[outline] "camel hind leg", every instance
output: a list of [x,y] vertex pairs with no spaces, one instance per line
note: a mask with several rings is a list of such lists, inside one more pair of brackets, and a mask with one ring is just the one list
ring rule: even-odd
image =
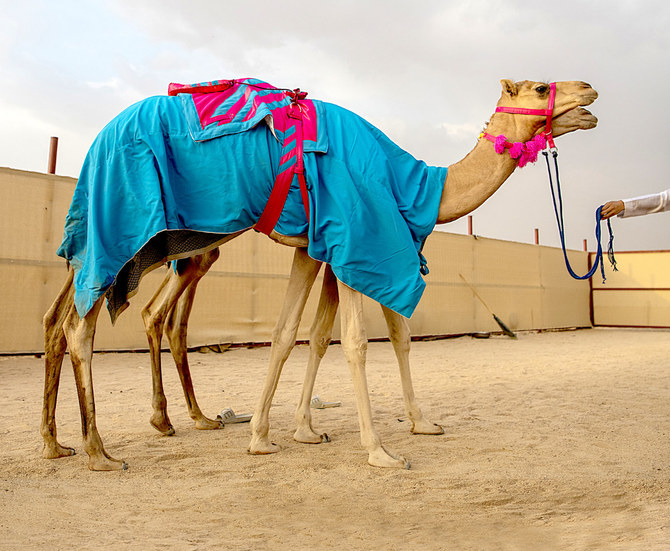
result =
[[338,291],[341,302],[342,348],[351,372],[357,405],[362,445],[368,452],[368,463],[373,466],[392,468],[409,468],[410,464],[404,457],[395,454],[382,445],[381,439],[374,427],[366,373],[367,338],[363,324],[363,306],[361,293],[352,289],[338,280]]
[[297,442],[315,444],[331,441],[328,435],[315,432],[312,426],[312,419],[310,403],[319,366],[331,341],[334,322],[339,303],[337,287],[337,281],[330,265],[326,265],[320,298],[315,318],[310,331],[310,348],[308,364],[300,400],[295,416],[297,427],[294,437]]
[[106,471],[115,470],[124,470],[128,467],[124,461],[117,460],[108,455],[104,448],[102,441],[97,429],[91,365],[93,353],[93,344],[97,319],[104,300],[101,296],[83,319],[79,317],[73,304],[70,309],[63,325],[64,333],[69,346],[76,384],[81,416],[83,441],[85,450],[89,456],[89,469],[94,470]]
[[212,430],[225,427],[222,421],[210,419],[203,414],[196,399],[188,361],[187,348],[187,333],[188,321],[193,304],[198,283],[219,255],[218,248],[205,254],[200,266],[201,274],[191,282],[169,314],[166,324],[166,333],[173,358],[175,362],[183,389],[189,415],[194,422],[197,429],[204,430]]
[[[318,310],[310,334],[310,355],[301,397],[296,413],[297,430],[294,435],[295,440],[302,443],[318,443],[329,440],[328,435],[316,433],[312,428],[310,402],[319,365],[331,340],[334,321],[339,303],[336,279],[331,268],[327,264]],[[408,324],[404,317],[381,305],[389,333],[389,338],[393,345],[398,362],[406,412],[412,424],[411,433],[418,434],[438,435],[444,433],[443,427],[426,420],[415,398],[411,376],[409,357],[411,339]]]
[[416,400],[411,377],[409,358],[411,340],[409,328],[406,319],[402,316],[386,307],[381,306],[389,332],[389,337],[393,345],[398,362],[406,412],[412,424],[411,432],[415,434],[440,435],[444,433],[444,429],[439,425],[433,423],[425,418]]
[[170,344],[184,390],[190,415],[201,428],[221,428],[220,424],[204,417],[198,407],[195,397],[186,355],[186,328],[197,284],[220,255],[217,248],[206,253],[178,261],[177,270],[169,272],[154,295],[142,310],[142,315],[149,344],[152,376],[152,401],[153,413],[150,420],[151,425],[160,432],[169,436],[175,433],[167,412],[167,401],[164,391],[162,379],[161,350],[161,342],[164,330],[167,324]]
[[43,456],[49,459],[75,455],[75,449],[63,446],[58,443],[55,415],[62,363],[67,349],[67,342],[63,328],[64,321],[73,305],[74,288],[73,284],[74,272],[70,267],[67,280],[54,302],[43,318],[44,340],[45,381],[41,427],[40,431],[44,441]]

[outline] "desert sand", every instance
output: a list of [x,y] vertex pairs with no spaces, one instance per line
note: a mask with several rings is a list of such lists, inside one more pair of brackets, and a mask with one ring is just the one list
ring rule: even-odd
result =
[[[89,472],[81,443],[79,414],[70,361],[65,359],[57,412],[59,442],[78,448],[76,456],[54,460],[42,459],[39,429],[43,381],[42,359],[30,356],[0,357],[0,549],[274,550],[278,549],[491,550],[599,549],[614,550],[670,549],[670,331],[599,328],[564,332],[520,333],[517,341],[498,335],[485,340],[468,337],[412,344],[414,386],[426,416],[445,427],[445,436],[411,436],[403,408],[399,377],[390,343],[371,343],[368,352],[368,377],[377,427],[386,446],[410,459],[412,470],[384,470],[368,466],[360,442],[351,378],[339,344],[330,346],[317,380],[316,391],[323,400],[342,402],[342,407],[313,411],[315,428],[331,435],[331,443],[304,446],[293,441],[294,415],[307,357],[307,346],[297,346],[284,369],[271,414],[271,438],[284,449],[271,457],[247,455],[249,424],[229,425],[219,431],[197,431],[188,417],[177,375],[167,353],[164,357],[165,386],[176,436],[162,436],[149,425],[151,383],[147,353],[95,354],[94,375],[99,428],[109,454],[129,462],[127,472]],[[263,383],[270,349],[234,348],[222,354],[191,352],[192,371],[200,407],[212,418],[226,406],[240,413],[251,412]]]

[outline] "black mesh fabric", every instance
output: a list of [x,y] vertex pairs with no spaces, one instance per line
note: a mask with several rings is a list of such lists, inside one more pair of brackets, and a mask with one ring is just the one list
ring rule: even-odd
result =
[[113,324],[119,315],[128,305],[128,299],[136,292],[143,275],[168,261],[168,259],[183,258],[202,253],[215,247],[229,235],[227,234],[208,233],[191,230],[166,230],[152,237],[133,258],[126,263],[117,275],[114,284],[106,292],[107,306]]

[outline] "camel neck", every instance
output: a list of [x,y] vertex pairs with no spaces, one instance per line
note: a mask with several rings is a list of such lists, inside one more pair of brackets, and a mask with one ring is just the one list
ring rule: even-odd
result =
[[[475,147],[465,158],[449,167],[442,194],[437,222],[439,224],[451,222],[473,211],[488,199],[501,186],[517,167],[517,161],[513,160],[507,152],[498,155],[495,151],[493,143],[485,139],[479,139]],[[527,125],[518,125],[518,118],[496,113],[491,120],[485,131],[495,136],[502,134],[510,141],[528,141],[533,135],[535,129]]]

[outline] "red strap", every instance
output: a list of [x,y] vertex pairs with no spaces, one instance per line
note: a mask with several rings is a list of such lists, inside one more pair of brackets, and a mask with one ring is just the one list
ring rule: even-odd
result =
[[[299,184],[302,198],[307,220],[309,222],[310,217],[309,206],[309,200],[306,182],[304,174],[304,157],[302,113],[301,106],[296,102],[289,112],[288,116],[293,119],[296,130],[296,164],[293,171],[298,177]],[[306,95],[306,92],[300,92],[298,88],[296,91],[303,99]]]
[[170,83],[168,89],[168,96],[175,96],[182,93],[190,94],[199,93],[209,93],[225,91],[237,83],[235,80],[222,80],[199,85],[184,85],[176,83]]
[[532,109],[520,108],[500,106],[496,108],[495,112],[502,112],[506,113],[515,114],[536,115],[547,116],[549,110],[545,109]]
[[544,134],[547,139],[548,146],[553,149],[555,148],[555,144],[553,139],[552,124],[552,117],[555,103],[556,87],[556,83],[550,83],[550,95],[547,110],[547,117]]
[[254,228],[258,231],[269,235],[276,225],[278,221],[285,204],[294,174],[292,170],[285,170],[276,177],[270,196],[264,210]]
[[285,170],[276,176],[274,185],[264,210],[254,228],[258,231],[269,235],[276,225],[283,210],[291,185],[294,175],[298,176],[302,199],[308,221],[309,223],[309,200],[304,172],[302,114],[300,106],[297,102],[292,104],[287,116],[292,119],[295,130],[295,138],[296,142],[295,149],[296,162],[293,167]]

